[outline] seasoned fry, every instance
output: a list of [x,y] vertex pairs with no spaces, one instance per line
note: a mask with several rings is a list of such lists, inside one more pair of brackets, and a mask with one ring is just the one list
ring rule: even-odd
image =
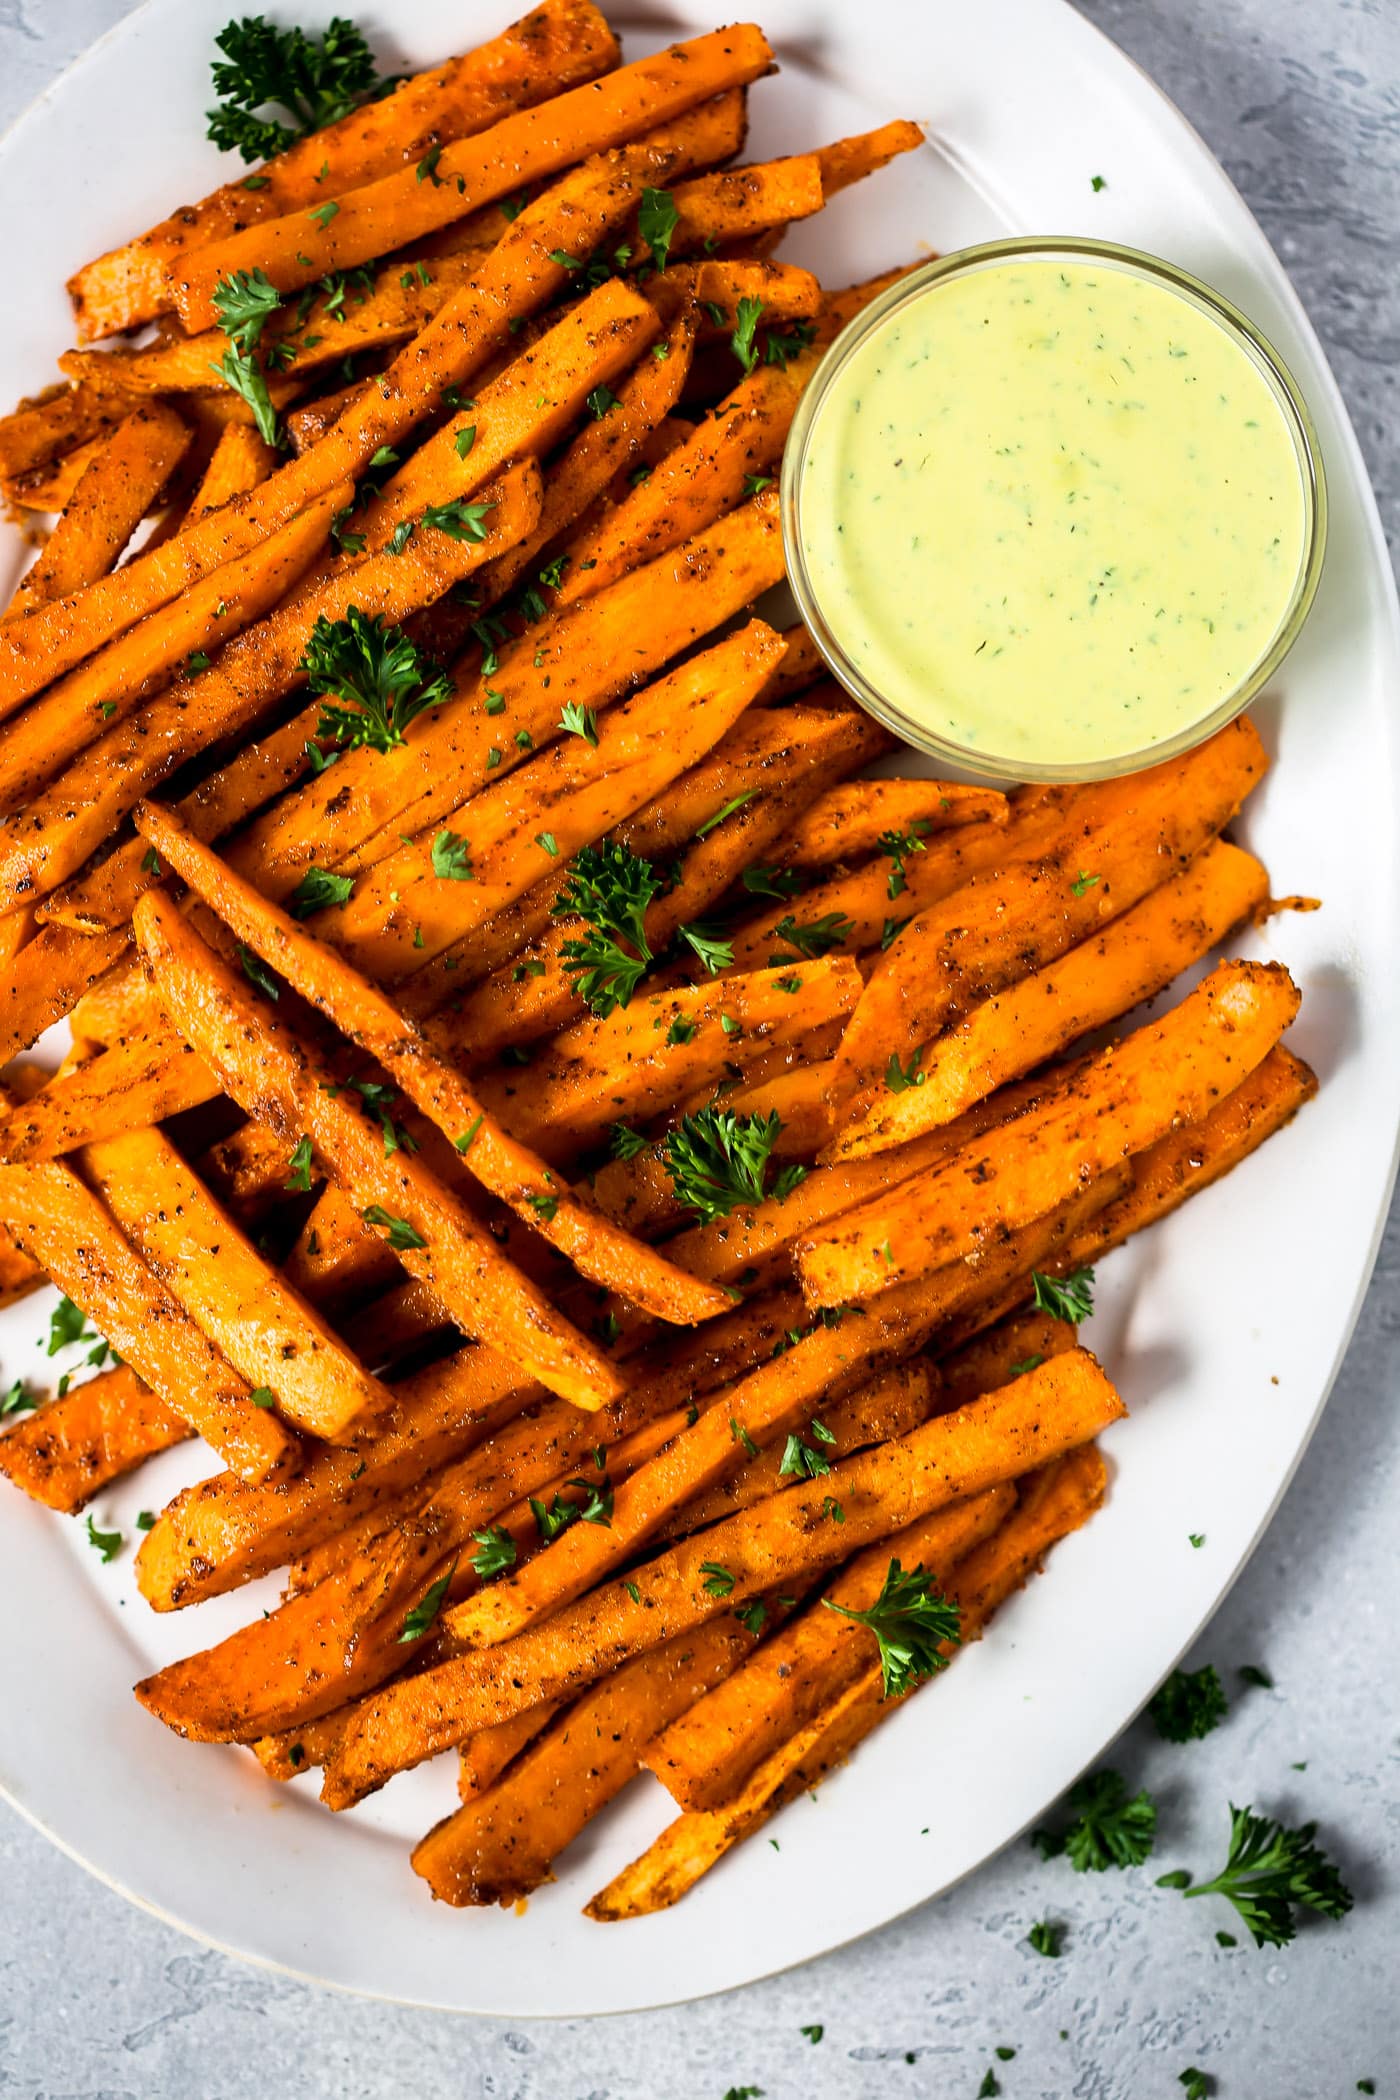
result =
[[1254,912],[1268,896],[1268,876],[1259,861],[1230,844],[1214,840],[1182,873],[1153,891],[1094,936],[975,1008],[933,1044],[921,1062],[919,1083],[881,1101],[862,1120],[844,1127],[830,1150],[834,1159],[848,1159],[886,1150],[949,1121],[999,1086],[1062,1052],[1072,1042],[1156,994]]
[[[880,1670],[869,1669],[817,1719],[771,1754],[738,1796],[714,1809],[680,1816],[649,1848],[586,1906],[586,1914],[602,1923],[647,1914],[672,1905],[739,1840],[764,1825],[778,1808],[812,1788],[902,1701],[883,1699]],[[955,1573],[952,1588],[963,1612],[964,1640],[1028,1577],[1050,1546],[1086,1522],[1104,1495],[1104,1465],[1092,1445],[1085,1445],[1047,1469],[1052,1478],[1039,1495],[1019,1507],[996,1534],[972,1554]]]
[[[986,876],[907,926],[875,972],[841,1049],[839,1089],[849,1120],[867,1113],[878,1099],[878,1078],[893,1051],[903,1062],[969,1007],[1054,959],[1179,871],[1223,828],[1262,775],[1267,761],[1257,733],[1245,716],[1184,757],[1095,789],[1072,791],[1063,833]],[[1038,807],[1052,819],[1057,805],[1052,791]]]
[[193,1434],[190,1424],[147,1387],[129,1364],[99,1372],[61,1397],[43,1405],[0,1437],[0,1472],[32,1499],[67,1515],[79,1512],[99,1491],[159,1451],[179,1443]]
[[77,1003],[129,949],[129,935],[124,927],[90,939],[61,926],[43,927],[21,947],[7,971],[0,974],[0,1062],[31,1046],[46,1029],[74,1007]]
[[[324,547],[333,511],[327,498],[196,587],[54,684],[7,725],[0,753],[0,804],[11,810],[33,798],[70,760],[102,738],[108,749],[118,749],[116,728],[174,676],[268,615],[299,582]],[[10,827],[23,830],[23,814]]]
[[387,1231],[406,1268],[433,1284],[465,1333],[489,1337],[515,1354],[523,1368],[581,1406],[595,1407],[618,1392],[617,1375],[497,1248],[493,1240],[421,1160],[401,1145],[388,1154],[382,1131],[347,1103],[330,1068],[206,945],[160,892],[150,892],[137,907],[136,932],[163,1003],[239,1105],[281,1131],[290,1151],[302,1135],[370,1219]]
[[181,1414],[243,1478],[254,1482],[278,1480],[295,1471],[302,1455],[299,1441],[271,1410],[253,1403],[252,1389],[202,1333],[128,1243],[103,1205],[65,1166],[50,1164],[0,1169],[0,1210],[16,1239],[83,1310],[113,1348],[169,1407]]
[[485,129],[509,109],[526,107],[610,69],[618,59],[617,41],[590,0],[542,0],[542,4],[495,38],[442,66],[407,79],[388,99],[375,100],[273,157],[258,170],[254,189],[246,179],[225,184],[194,206],[181,208],[148,232],[82,267],[67,285],[82,341],[131,330],[167,310],[169,273],[181,254],[248,225],[319,201],[328,191],[417,162],[435,141]]
[[260,269],[279,290],[297,289],[332,271],[353,268],[518,190],[521,183],[560,172],[571,164],[673,119],[703,99],[758,78],[772,62],[769,46],[757,27],[745,25],[689,40],[554,98],[545,108],[509,116],[476,137],[444,146],[429,182],[408,168],[334,195],[335,215],[299,211],[208,243],[172,265],[170,280],[181,321],[188,331],[209,327],[218,319],[212,297],[218,281],[240,270]]
[[435,1057],[415,1028],[400,1017],[389,1000],[224,866],[167,812],[145,804],[137,813],[138,828],[242,941],[323,1012],[357,1046],[373,1056],[463,1155],[471,1172],[595,1281],[623,1291],[658,1317],[685,1322],[727,1310],[728,1293],[702,1285],[584,1205],[541,1162],[484,1112],[470,1086],[446,1063]]
[[107,573],[180,462],[192,435],[173,408],[157,403],[135,410],[101,444],[35,562],[23,577],[6,618],[15,616],[51,599],[62,598]]
[[1142,1150],[1184,1123],[1197,1122],[1264,1058],[1296,1013],[1300,994],[1281,965],[1221,964],[1175,1010],[1094,1059],[1063,1091],[1000,1132],[994,1130],[943,1164],[796,1246],[795,1265],[809,1305],[830,1305],[868,1297],[895,1281],[967,1257],[985,1240],[1039,1216],[1116,1162]]
[[761,498],[731,520],[721,534],[699,535],[670,560],[638,571],[596,604],[557,616],[502,652],[496,666],[467,692],[421,718],[407,744],[388,753],[351,752],[339,761],[333,776],[314,781],[251,828],[229,858],[269,894],[286,895],[311,862],[339,867],[354,853],[366,864],[399,843],[399,834],[424,830],[557,736],[565,704],[597,711],[740,609],[783,574],[777,507]]
[[273,1395],[279,1412],[299,1429],[332,1442],[343,1442],[362,1416],[383,1417],[393,1406],[390,1392],[347,1352],[314,1310],[289,1288],[215,1201],[159,1130],[138,1130],[85,1149],[82,1164],[109,1209],[155,1273],[252,1386]]
[[[790,1490],[659,1556],[626,1581],[615,1581],[493,1649],[460,1655],[384,1689],[360,1713],[327,1766],[322,1798],[333,1808],[349,1807],[391,1775],[489,1725],[592,1682],[632,1656],[716,1617],[779,1582],[792,1583],[936,1507],[995,1485],[1086,1441],[1125,1411],[1093,1359],[1080,1350],[864,1456],[844,1461],[827,1480]],[[705,1584],[704,1568],[721,1564],[735,1579],[722,1602]],[[845,1524],[835,1524],[825,1503],[833,1495],[844,1512]],[[585,1528],[575,1525],[550,1552]]]
[[802,819],[774,846],[773,863],[780,868],[802,870],[857,860],[880,849],[885,838],[904,840],[908,855],[925,850],[921,842],[932,834],[973,822],[1007,823],[1008,799],[995,790],[930,779],[904,780],[877,779],[856,781],[830,790],[804,812]]
[[[665,1728],[643,1752],[642,1760],[684,1810],[711,1809],[739,1791],[755,1768],[870,1668],[870,1637],[857,1623],[825,1608],[820,1599],[791,1620],[742,1665]],[[954,1566],[1002,1524],[1016,1502],[1013,1486],[1004,1483],[935,1511],[859,1553],[823,1589],[823,1597],[850,1610],[867,1610],[880,1594],[892,1559],[905,1569],[925,1568],[944,1595]]]
[[158,1007],[148,1015],[148,1026],[108,1047],[100,1057],[71,1072],[57,1076],[40,1095],[12,1111],[0,1124],[0,1159],[15,1165],[60,1157],[80,1146],[147,1126],[215,1097],[219,1085],[209,1068],[165,1022]]
[[440,1899],[456,1905],[513,1904],[549,1879],[552,1860],[636,1773],[641,1752],[657,1730],[732,1669],[754,1648],[757,1637],[732,1618],[718,1621],[636,1658],[574,1702],[531,1744],[499,1783],[438,1824],[415,1848],[411,1863]]

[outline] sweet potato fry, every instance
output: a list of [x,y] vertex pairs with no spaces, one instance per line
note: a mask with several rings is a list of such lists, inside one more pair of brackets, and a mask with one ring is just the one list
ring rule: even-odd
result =
[[[641,1759],[685,1811],[713,1808],[739,1792],[755,1768],[870,1668],[872,1639],[866,1630],[816,1600],[781,1628],[746,1661],[665,1728],[643,1752]],[[849,1610],[867,1610],[879,1596],[892,1560],[906,1570],[925,1569],[944,1595],[954,1566],[1000,1526],[1016,1503],[1013,1486],[1003,1483],[938,1509],[858,1553],[836,1577],[822,1586],[824,1598]]]
[[32,1045],[51,1024],[65,1015],[129,949],[129,935],[125,928],[90,938],[60,926],[45,926],[21,947],[6,972],[0,973],[0,1064]]
[[[878,1078],[893,1051],[902,1062],[967,1009],[1066,951],[1184,867],[1226,824],[1263,773],[1267,759],[1249,718],[1242,717],[1186,756],[1122,780],[1070,792],[1062,837],[1051,835],[1026,858],[1019,853],[931,911],[921,906],[872,977],[841,1051],[838,1094],[852,1120],[866,1113],[879,1098]],[[1052,818],[1060,800],[1052,791],[1038,807]],[[1015,808],[1007,827],[1008,843],[1017,835]]]
[[389,1391],[351,1356],[309,1304],[297,1296],[224,1212],[161,1132],[147,1128],[85,1148],[82,1162],[96,1189],[149,1266],[254,1388],[274,1395],[279,1412],[301,1430],[332,1442],[347,1442],[361,1416],[382,1417],[393,1407]]
[[1213,841],[1183,870],[1077,947],[978,1005],[933,1043],[921,1062],[918,1084],[881,1099],[860,1122],[840,1130],[830,1149],[834,1160],[881,1152],[948,1121],[1004,1083],[1060,1054],[1070,1043],[1156,995],[1250,915],[1268,897],[1268,874],[1255,858],[1223,841]]
[[101,444],[34,564],[25,574],[6,617],[13,617],[49,600],[64,597],[107,573],[115,564],[137,526],[168,481],[188,447],[191,434],[174,409],[157,402],[134,411]]
[[897,1292],[889,1308],[880,1300],[853,1330],[844,1320],[803,1333],[783,1352],[732,1389],[667,1450],[645,1465],[617,1491],[609,1529],[575,1526],[542,1555],[448,1615],[447,1630],[455,1646],[485,1646],[507,1641],[545,1613],[570,1603],[630,1552],[653,1536],[675,1508],[718,1487],[748,1456],[802,1428],[854,1359],[863,1355],[870,1370],[912,1352],[969,1287],[965,1275]]
[[136,932],[163,1003],[238,1104],[280,1130],[291,1149],[304,1133],[315,1152],[373,1222],[384,1228],[408,1270],[432,1283],[466,1334],[490,1333],[493,1342],[515,1353],[524,1369],[581,1406],[596,1406],[619,1390],[614,1371],[497,1248],[490,1237],[419,1158],[402,1147],[386,1155],[382,1132],[347,1103],[332,1071],[192,929],[160,892],[150,892],[137,907]]
[[63,1165],[0,1168],[0,1210],[16,1239],[83,1310],[122,1358],[168,1406],[181,1414],[243,1478],[253,1481],[277,1480],[295,1471],[301,1455],[300,1441],[270,1410],[254,1404],[250,1387],[198,1328],[132,1248],[100,1201]]
[[[472,1345],[393,1386],[395,1413],[386,1420],[366,1424],[363,1442],[351,1447],[312,1446],[297,1478],[274,1489],[251,1485],[227,1471],[183,1491],[157,1520],[138,1553],[136,1571],[142,1594],[157,1611],[178,1609],[230,1591],[282,1565],[328,1534],[398,1500],[405,1492],[459,1458],[538,1392],[491,1351]],[[552,1403],[571,1422],[584,1419],[561,1403]]]
[[617,62],[617,41],[590,0],[542,0],[542,4],[498,36],[441,66],[409,78],[390,96],[369,103],[266,161],[252,179],[234,180],[80,269],[67,285],[80,335],[84,342],[129,330],[167,310],[169,272],[183,252],[236,232],[251,223],[315,204],[350,183],[415,164],[434,143],[485,129],[512,108],[524,108],[610,69]]
[[[705,1495],[684,1503],[656,1534],[665,1541],[690,1535],[808,1477],[821,1477],[821,1469],[870,1446],[905,1434],[941,1405],[942,1386],[927,1363],[896,1364],[846,1397],[818,1410],[813,1422],[783,1442],[768,1445],[729,1479]],[[801,1337],[803,1330],[795,1327],[785,1341],[789,1346]],[[803,1448],[791,1449],[794,1439]]]
[[880,849],[886,838],[901,840],[909,857],[923,850],[924,838],[974,821],[1005,825],[1008,814],[1007,797],[992,789],[924,778],[859,780],[831,789],[814,803],[773,849],[773,864],[784,869],[804,870],[857,860]]
[[177,673],[185,672],[241,631],[266,618],[295,587],[325,546],[332,512],[327,498],[195,587],[172,606],[152,616],[54,684],[8,723],[0,750],[0,805],[11,810],[31,799],[74,758],[132,714]]
[[756,1644],[756,1636],[731,1616],[641,1655],[570,1705],[530,1746],[498,1784],[435,1826],[413,1851],[412,1864],[439,1899],[458,1905],[513,1904],[551,1878],[551,1862],[637,1772],[640,1753],[655,1732],[743,1661]]
[[[553,859],[563,881],[567,859],[648,802],[669,780],[698,762],[750,702],[782,648],[781,639],[758,619],[572,734],[553,742],[530,761],[450,814],[448,832],[430,827],[357,876],[353,897],[317,916],[318,934],[387,985],[411,975],[421,957],[431,958],[471,933],[529,889]],[[444,838],[470,852],[470,878],[446,880],[440,864]]]
[[595,604],[553,618],[501,653],[498,663],[458,697],[418,721],[411,740],[391,753],[350,752],[337,763],[335,777],[314,781],[250,828],[229,859],[270,895],[286,895],[311,862],[338,867],[357,851],[365,862],[399,842],[399,833],[421,831],[558,735],[564,705],[596,710],[651,674],[780,578],[783,569],[777,507],[760,499],[712,534],[698,536],[671,558],[637,572]]
[[120,581],[104,579],[0,632],[0,718],[106,641],[252,545],[328,491],[360,473],[383,447],[397,447],[422,418],[439,410],[444,390],[463,385],[494,350],[510,342],[509,323],[537,309],[566,284],[568,271],[550,258],[569,239],[589,250],[623,219],[646,184],[660,181],[715,149],[715,133],[734,132],[743,112],[722,95],[615,154],[602,155],[571,172],[522,211],[467,285],[403,348],[373,386],[363,387],[321,440],[256,489],[124,567]]
[[459,1798],[465,1803],[486,1792],[496,1781],[525,1746],[538,1736],[559,1709],[554,1704],[545,1704],[494,1728],[480,1731],[460,1746],[458,1785]]
[[524,1076],[513,1066],[480,1074],[481,1099],[525,1142],[536,1144],[548,1159],[602,1139],[613,1119],[642,1119],[682,1094],[719,1079],[761,1047],[810,1045],[816,1028],[849,1012],[858,994],[859,974],[851,963],[831,958],[801,967],[802,1001],[786,986],[791,970],[740,974],[697,987],[635,996],[630,1005],[605,1017],[577,1023],[556,1037]]
[[95,1494],[149,1457],[192,1436],[190,1424],[146,1386],[131,1367],[125,1364],[99,1373],[17,1423],[0,1441],[0,1473],[34,1500],[63,1513],[77,1514]]
[[[821,312],[822,294],[818,280],[808,271],[789,264],[708,257],[701,261],[672,267],[644,281],[645,294],[665,318],[674,318],[692,301],[703,316],[702,333],[731,332],[740,299],[758,299],[765,319],[795,320],[812,318]],[[724,318],[717,322],[709,309],[718,306]]]
[[594,1281],[625,1292],[658,1317],[686,1322],[727,1310],[728,1294],[714,1287],[699,1287],[674,1265],[578,1201],[571,1191],[484,1111],[468,1083],[433,1051],[388,999],[202,847],[169,811],[145,804],[137,813],[138,827],[160,854],[227,924],[243,944],[279,972],[357,1046],[375,1058],[419,1108],[463,1154],[471,1173]]
[[57,1076],[36,1098],[14,1109],[0,1124],[0,1159],[14,1165],[57,1158],[83,1144],[149,1125],[213,1097],[219,1088],[208,1068],[170,1028],[156,1009],[148,1029],[115,1043],[82,1068]]
[[120,391],[91,385],[75,386],[63,383],[48,388],[0,419],[0,477],[7,481],[26,475],[105,437],[138,404]]
[[[786,1802],[811,1789],[902,1701],[884,1699],[879,1667],[868,1670],[814,1721],[773,1752],[752,1774],[741,1794],[713,1809],[680,1816],[652,1845],[586,1906],[586,1914],[602,1923],[648,1914],[675,1904],[738,1841],[763,1825]],[[1017,1508],[994,1536],[968,1556],[955,1573],[952,1586],[963,1613],[964,1639],[1029,1575],[1052,1544],[1087,1521],[1103,1496],[1104,1466],[1093,1445],[1084,1445],[1046,1470],[1054,1477],[1039,1496]]]
[[813,152],[764,163],[752,163],[699,176],[677,185],[672,194],[679,215],[672,241],[672,252],[679,258],[743,240],[816,214],[824,202],[820,158]]
[[[646,910],[648,944],[660,955],[682,924],[697,922],[748,866],[759,863],[789,817],[824,782],[879,754],[881,734],[863,714],[794,709],[778,713],[752,706],[703,759],[615,829],[611,836],[655,864],[685,849],[676,880]],[[522,948],[516,959],[452,1002],[451,1019],[441,1024],[457,1055],[479,1060],[565,1027],[579,1015],[577,982],[564,971],[563,944],[580,936],[580,922],[564,917]],[[724,823],[696,838],[709,816],[741,796],[747,797]]]
[[1204,1118],[1167,1136],[1131,1160],[1131,1185],[1119,1198],[1074,1232],[1061,1256],[1048,1267],[1053,1274],[1089,1265],[1223,1176],[1291,1120],[1295,1113],[1317,1092],[1317,1080],[1309,1067],[1279,1044]]
[[230,422],[222,431],[191,500],[183,525],[196,523],[238,496],[248,493],[268,477],[276,465],[277,455],[256,430],[245,425]]
[[[439,532],[417,533],[400,554],[368,555],[301,589],[275,612],[228,643],[213,666],[181,681],[105,733],[12,823],[0,853],[0,900],[28,901],[70,875],[131,808],[215,734],[230,734],[246,727],[297,680],[306,643],[318,617],[341,618],[350,604],[393,620],[439,596],[487,558],[494,543],[529,528],[539,508],[538,469],[526,461],[497,483],[484,541],[461,541]],[[348,488],[319,500],[326,522],[349,496]]]
[[757,27],[745,25],[689,40],[553,98],[543,107],[509,116],[475,137],[445,145],[427,182],[407,168],[330,196],[337,210],[296,211],[207,243],[174,263],[169,276],[181,322],[189,332],[212,326],[217,318],[212,296],[219,280],[238,270],[260,269],[279,290],[295,289],[335,270],[354,268],[514,192],[524,182],[559,173],[574,163],[669,121],[708,97],[759,78],[772,62],[769,46]]
[[935,1358],[939,1408],[959,1406],[1043,1362],[1076,1346],[1077,1329],[1069,1322],[1036,1308],[1008,1316],[957,1348]]
[[[457,1656],[381,1690],[361,1711],[326,1769],[322,1798],[334,1809],[351,1805],[392,1775],[485,1726],[594,1682],[624,1661],[735,1607],[778,1583],[791,1584],[933,1509],[996,1485],[1087,1441],[1124,1412],[1118,1397],[1092,1358],[1077,1350],[950,1415],[937,1418],[897,1442],[843,1462],[827,1480],[777,1496],[676,1547],[495,1648]],[[705,1579],[710,1565],[720,1565],[735,1578],[722,1601]],[[840,1503],[846,1522],[833,1522],[829,1498]],[[449,1613],[444,1632],[454,1638],[457,1613]],[[577,1525],[550,1549],[580,1535]]]
[[1068,1198],[1097,1174],[1184,1124],[1197,1122],[1266,1056],[1296,1012],[1300,996],[1282,965],[1221,964],[1178,1007],[1094,1059],[1056,1096],[1002,1131],[993,1131],[938,1166],[796,1246],[795,1265],[809,1304],[826,1305],[866,1298],[896,1280],[966,1258],[989,1236],[1015,1229]]
[[248,1745],[269,1778],[286,1782],[321,1766],[344,1730],[343,1709],[334,1709],[329,1714],[300,1726],[257,1738]]

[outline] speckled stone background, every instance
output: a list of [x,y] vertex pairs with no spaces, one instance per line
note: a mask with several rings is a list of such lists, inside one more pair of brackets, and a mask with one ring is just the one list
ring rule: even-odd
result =
[[[972,2099],[993,2063],[1006,2100],[1167,2100],[1190,2064],[1207,2071],[1221,2100],[1339,2100],[1369,2076],[1379,2095],[1400,2096],[1400,1599],[1395,1542],[1400,1480],[1400,1210],[1396,1213],[1353,1347],[1319,1433],[1264,1544],[1192,1659],[1217,1663],[1235,1695],[1230,1720],[1205,1743],[1173,1750],[1139,1725],[1118,1745],[1113,1762],[1159,1795],[1161,1867],[1222,1857],[1229,1798],[1319,1820],[1358,1897],[1350,1920],[1308,1928],[1283,1952],[1221,1951],[1213,1937],[1234,1915],[1154,1889],[1151,1874],[1077,1877],[1017,1846],[960,1889],[848,1950],[737,1994],[650,2015],[526,2027],[402,2011],[307,1988],[201,1949],[112,1895],[0,1808],[0,2093],[54,2100],[267,2100],[267,2096],[496,2096],[496,2100],[722,2100],[729,2087],[758,2088],[771,2100]],[[1286,263],[1321,335],[1357,424],[1393,547],[1400,528],[1400,0],[1081,0],[1086,12],[1168,90],[1224,161]],[[125,0],[0,0],[0,119],[6,122],[125,9]],[[1026,1926],[1047,1915],[1066,1924],[1063,1957],[1047,1962],[1026,1949]],[[1249,1661],[1268,1667],[1274,1690],[1241,1689],[1236,1670]],[[1089,1629],[1066,1627],[1066,1669],[1079,1668]]]

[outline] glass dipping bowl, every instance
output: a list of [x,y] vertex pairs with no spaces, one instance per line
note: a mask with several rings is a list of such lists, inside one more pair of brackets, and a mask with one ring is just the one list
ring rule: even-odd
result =
[[[1138,250],[1089,238],[1009,238],[968,248],[916,268],[873,300],[833,341],[800,401],[785,451],[779,490],[788,581],[805,624],[832,672],[863,707],[894,734],[957,775],[997,782],[1098,780],[1132,773],[1192,749],[1234,719],[1273,676],[1301,630],[1321,577],[1326,539],[1326,482],[1316,434],[1303,397],[1285,363],[1258,329],[1223,296],[1178,267]],[[1291,592],[1274,632],[1244,675],[1188,725],[1135,751],[1117,751],[1101,760],[1043,761],[950,740],[913,719],[867,678],[826,616],[809,567],[803,536],[804,468],[817,424],[836,384],[853,357],[888,320],[919,300],[931,287],[1007,260],[1057,261],[1099,261],[1171,290],[1216,323],[1247,357],[1264,381],[1292,440],[1301,482],[1303,525],[1300,557]]]

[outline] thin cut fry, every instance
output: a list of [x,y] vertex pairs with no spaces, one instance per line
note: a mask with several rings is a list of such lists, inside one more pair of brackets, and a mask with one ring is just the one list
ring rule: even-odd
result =
[[129,1364],[98,1373],[63,1396],[40,1407],[0,1438],[0,1473],[34,1500],[63,1513],[76,1514],[99,1492],[159,1451],[179,1443],[194,1434],[188,1422],[145,1385]]
[[1142,1150],[1185,1122],[1197,1122],[1264,1058],[1296,1013],[1300,996],[1282,965],[1221,964],[1177,1008],[1097,1057],[1055,1098],[893,1192],[796,1246],[795,1265],[809,1304],[826,1306],[865,1298],[894,1282],[965,1258],[988,1239],[1047,1211],[1117,1161]]
[[183,457],[192,435],[173,408],[157,403],[135,410],[104,442],[83,475],[43,549],[21,581],[7,618],[75,591],[108,572]]
[[[486,1726],[596,1680],[624,1661],[743,1603],[778,1582],[796,1581],[928,1510],[995,1485],[1088,1440],[1125,1410],[1092,1358],[1078,1350],[947,1417],[937,1418],[899,1442],[842,1463],[826,1481],[792,1489],[669,1551],[494,1649],[458,1656],[380,1691],[361,1711],[326,1770],[322,1798],[333,1808],[347,1807],[400,1770]],[[713,1561],[736,1578],[722,1601],[706,1583],[705,1566]],[[824,1507],[828,1494],[837,1497],[847,1520],[838,1526]],[[574,1526],[550,1552],[585,1527]]]
[[417,1155],[400,1148],[386,1156],[382,1132],[346,1102],[330,1069],[202,940],[159,891],[149,893],[137,907],[136,932],[162,1001],[238,1104],[279,1129],[290,1149],[306,1134],[314,1151],[392,1239],[407,1269],[431,1282],[466,1334],[482,1334],[516,1355],[522,1367],[580,1406],[596,1407],[619,1390],[615,1373],[537,1288],[523,1276]]

